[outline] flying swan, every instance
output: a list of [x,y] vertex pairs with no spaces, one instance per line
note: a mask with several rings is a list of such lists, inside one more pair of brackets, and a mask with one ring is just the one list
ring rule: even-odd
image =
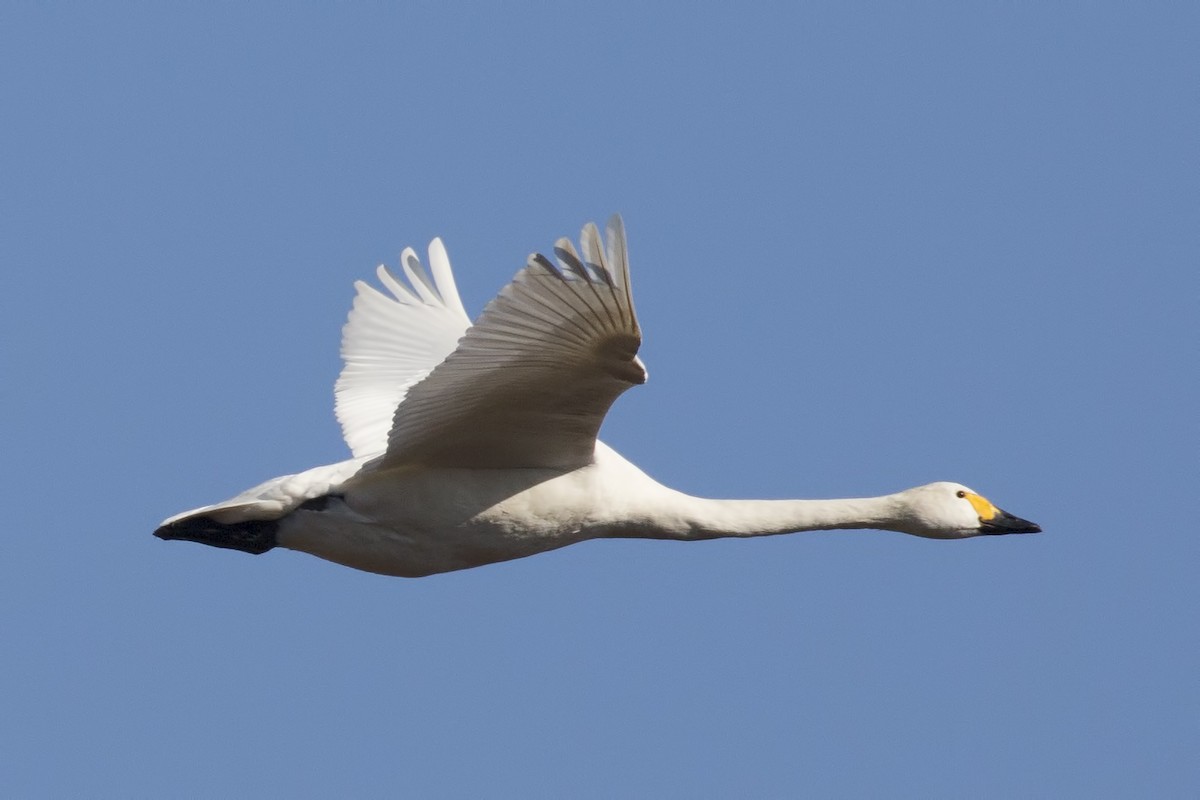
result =
[[553,260],[536,253],[472,326],[459,297],[445,248],[439,238],[430,243],[428,273],[411,247],[400,256],[403,280],[381,265],[376,273],[387,294],[361,281],[342,337],[343,368],[335,387],[336,414],[354,458],[268,481],[226,501],[165,519],[154,535],[259,554],[280,545],[354,568],[392,576],[418,577],[515,559],[595,538],[701,539],[762,536],[812,530],[874,528],[939,539],[960,539],[979,535],[1040,532],[1040,526],[1002,511],[978,493],[956,483],[938,482],[879,497],[825,500],[717,500],[692,497],[659,484],[595,437],[607,411],[621,393],[647,379],[637,352],[642,338],[632,302],[625,233],[619,215],[607,224],[605,248],[594,223],[583,227],[579,253],[565,237],[555,244]]

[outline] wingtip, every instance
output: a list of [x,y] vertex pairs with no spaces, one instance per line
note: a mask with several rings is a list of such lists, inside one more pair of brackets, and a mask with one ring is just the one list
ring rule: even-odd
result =
[[609,238],[610,244],[615,240],[625,242],[625,228],[622,215],[619,213],[613,213],[606,222],[606,233]]
[[554,248],[556,259],[563,272],[572,274],[584,280],[595,280],[593,276],[585,265],[574,245],[568,238],[562,237],[556,241]]
[[447,250],[441,237],[436,237],[431,240],[428,249],[430,264],[430,269],[436,289],[444,304],[460,312],[465,318],[467,315],[458,292]]
[[614,213],[608,220],[606,224],[606,249],[609,269],[613,275],[613,279],[628,290],[629,278],[628,248],[625,227],[620,213]]
[[589,268],[604,275],[606,281],[611,281],[611,270],[604,253],[598,228],[594,222],[588,222],[582,228],[580,238],[580,244],[584,260]]

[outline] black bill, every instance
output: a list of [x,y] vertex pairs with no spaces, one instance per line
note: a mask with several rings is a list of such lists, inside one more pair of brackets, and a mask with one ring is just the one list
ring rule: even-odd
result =
[[982,534],[995,535],[1021,533],[1037,533],[1042,531],[1039,525],[998,509],[998,513],[989,520],[981,521],[980,530]]

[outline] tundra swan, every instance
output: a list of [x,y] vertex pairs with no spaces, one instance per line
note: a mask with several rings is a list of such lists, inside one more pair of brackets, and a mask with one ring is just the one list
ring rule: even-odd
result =
[[472,326],[461,302],[442,241],[432,240],[428,272],[410,247],[401,256],[402,279],[381,265],[376,274],[387,294],[361,281],[342,338],[344,366],[335,387],[336,414],[354,458],[267,481],[226,501],[172,516],[154,532],[159,538],[186,540],[258,554],[279,545],[372,573],[417,577],[519,558],[594,538],[702,539],[772,535],[809,530],[875,528],[940,539],[1041,531],[1035,524],[1002,511],[978,493],[956,483],[938,482],[879,497],[829,500],[717,500],[692,497],[659,484],[595,437],[607,410],[623,391],[647,379],[637,352],[642,338],[631,296],[626,238],[619,215],[607,224],[605,247],[594,223],[583,227],[579,252],[567,238],[556,242],[553,260],[535,253]]

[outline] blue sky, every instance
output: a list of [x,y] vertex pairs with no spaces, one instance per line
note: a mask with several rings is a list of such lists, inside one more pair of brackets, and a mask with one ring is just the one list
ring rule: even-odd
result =
[[[7,796],[568,797],[875,796],[1193,796],[1200,787],[1197,494],[1198,13],[1191,4],[911,4],[777,4],[727,10],[648,4],[483,4],[464,10],[425,5],[5,5],[0,11],[0,237],[6,522],[0,567],[1,793]],[[649,383],[619,399],[603,438],[662,482],[698,495],[832,497],[882,493],[941,478],[964,482],[1046,529],[1043,535],[939,543],[879,532],[812,533],[738,543],[593,542],[521,561],[421,580],[382,579],[281,550],[258,557],[151,538],[162,517],[228,496],[265,478],[346,457],[331,409],[340,331],[356,279],[436,235],[445,237],[467,308],[476,313],[534,251],[618,210],[626,217]]]

